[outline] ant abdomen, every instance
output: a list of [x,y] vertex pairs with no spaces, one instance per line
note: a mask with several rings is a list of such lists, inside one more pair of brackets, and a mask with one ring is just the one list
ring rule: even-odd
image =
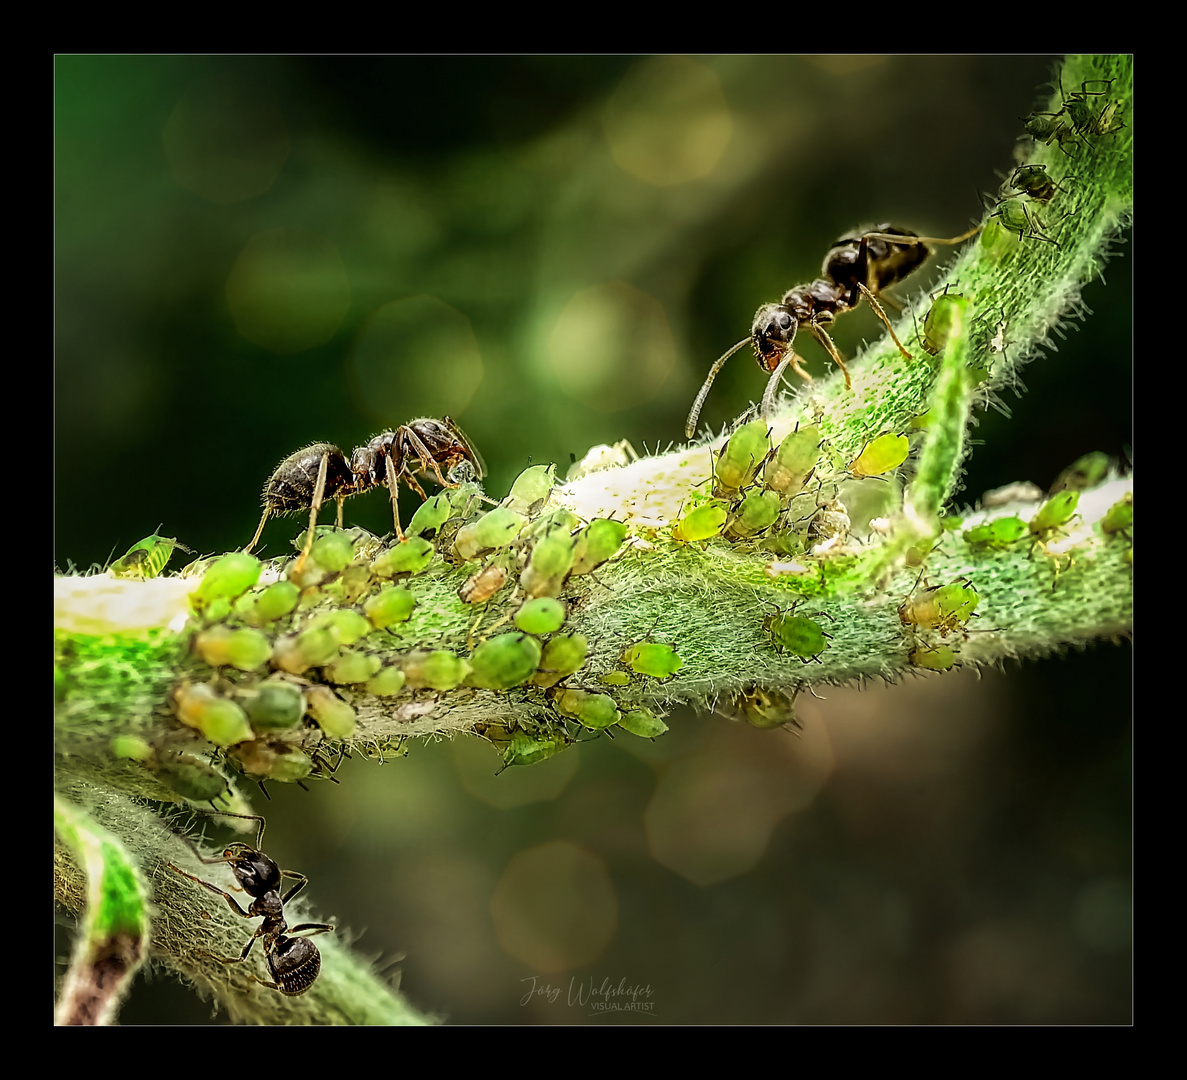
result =
[[318,977],[321,965],[320,951],[314,943],[304,937],[287,937],[278,942],[269,958],[269,965],[280,992],[288,996],[302,995],[311,987]]
[[342,450],[333,444],[315,443],[292,454],[280,463],[269,478],[263,490],[262,505],[270,514],[285,514],[309,509],[313,500],[323,457],[327,462],[324,498],[348,493],[353,486],[352,470]]

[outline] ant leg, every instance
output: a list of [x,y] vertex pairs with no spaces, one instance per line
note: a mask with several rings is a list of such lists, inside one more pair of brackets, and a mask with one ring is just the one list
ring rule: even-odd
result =
[[285,905],[307,885],[307,880],[306,876],[298,872],[285,870],[281,872],[281,876],[295,879],[295,884],[281,897],[281,906]]
[[[776,390],[785,370],[789,365],[803,379],[810,383],[814,381],[811,376],[800,367],[798,355],[790,348],[782,360],[773,371],[764,392],[760,415],[764,421],[770,424],[774,397]],[[846,380],[848,388],[848,376],[846,372]]]
[[313,545],[316,523],[323,501],[327,477],[329,456],[328,452],[322,455],[313,497],[311,501],[310,521],[305,543],[295,568],[299,572],[303,567]]
[[743,339],[732,347],[713,364],[690,410],[686,423],[686,438],[692,438],[695,433],[696,423],[708,393],[717,375],[727,360],[752,339],[748,337]]
[[316,934],[335,931],[336,927],[332,924],[305,923],[289,928],[288,933],[289,936],[293,936],[299,932],[305,931],[309,932],[307,936],[313,936]]
[[[843,359],[828,334],[820,324],[813,322],[811,328],[814,335],[821,344],[826,348],[833,360],[840,368],[844,374],[846,389],[851,390],[851,378]],[[859,288],[864,292],[869,293],[865,286],[859,284]],[[884,322],[885,317],[883,312]]]
[[398,505],[398,475],[390,455],[385,458],[385,465],[387,484],[390,492],[394,523],[397,536],[400,542],[404,542],[405,538],[399,518]]
[[168,867],[183,876],[201,885],[210,891],[224,898],[233,911],[244,918],[252,918],[256,917],[243,909],[231,895],[218,887],[179,868],[169,862]]
[[884,324],[902,355],[908,360],[914,359],[898,338],[883,309],[874,295],[866,286],[859,284],[859,287],[876,313]]
[[[442,476],[438,464],[429,449],[411,428],[406,428],[406,439],[419,458],[422,475],[428,465],[434,473],[440,485],[447,488],[455,488],[459,485],[448,481]],[[422,499],[427,499],[426,495],[417,487]]]
[[898,245],[938,244],[947,245],[955,245],[961,243],[975,235],[982,230],[983,225],[978,225],[958,236],[950,238],[938,238],[918,236],[907,236],[894,234],[872,233],[863,235],[863,240],[878,239]]
[[259,540],[266,522],[271,514],[271,507],[265,507],[264,512],[254,536],[248,545],[243,549],[244,553],[249,553],[255,546]]
[[344,494],[339,494],[335,496],[337,504],[337,516],[336,525],[340,531],[343,527],[343,507],[345,496]]

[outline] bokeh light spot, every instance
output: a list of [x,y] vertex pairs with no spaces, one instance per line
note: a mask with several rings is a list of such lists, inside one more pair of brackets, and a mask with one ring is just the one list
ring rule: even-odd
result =
[[616,163],[627,173],[655,186],[666,187],[706,177],[719,163],[732,136],[733,122],[718,76],[708,66],[687,57],[667,56],[646,59],[633,66],[608,100],[603,113],[603,126],[609,149]]
[[460,416],[474,396],[484,376],[483,358],[469,318],[436,297],[421,295],[387,303],[376,310],[358,336],[350,361],[354,382],[354,392],[358,408],[385,424],[402,423],[417,416]]
[[600,412],[612,412],[647,403],[656,395],[675,363],[676,351],[667,317],[662,305],[651,296],[622,281],[613,281],[577,292],[561,312],[549,337],[546,359],[550,371],[568,397]]
[[618,899],[607,868],[601,858],[570,842],[554,841],[522,851],[512,858],[495,888],[491,901],[491,911],[499,943],[506,953],[541,973],[555,973],[587,965],[595,961],[618,932]]
[[271,189],[289,154],[290,144],[283,115],[277,103],[267,94],[227,76],[213,76],[196,83],[176,105],[161,135],[170,170],[178,185],[220,206],[258,196]]
[[259,233],[250,239],[233,266],[226,282],[227,301],[238,331],[247,341],[280,355],[290,355],[325,343],[335,334],[350,305],[350,288],[343,262],[336,246],[327,238],[300,227],[282,227]]

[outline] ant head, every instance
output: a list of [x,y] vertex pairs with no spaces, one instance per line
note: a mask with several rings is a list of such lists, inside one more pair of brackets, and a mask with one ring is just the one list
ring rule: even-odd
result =
[[773,372],[793,341],[798,330],[798,321],[786,305],[768,304],[758,308],[752,326],[752,341],[759,366]]

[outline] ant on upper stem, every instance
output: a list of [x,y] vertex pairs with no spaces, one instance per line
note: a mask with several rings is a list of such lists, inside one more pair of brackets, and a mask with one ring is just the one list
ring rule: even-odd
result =
[[[308,879],[298,872],[280,869],[275,861],[260,851],[265,825],[263,817],[219,811],[222,815],[259,821],[255,848],[239,841],[228,844],[221,857],[206,859],[189,840],[185,841],[197,859],[205,865],[228,864],[242,889],[254,898],[246,912],[230,893],[169,863],[170,869],[224,898],[235,913],[245,918],[263,917],[263,921],[249,940],[238,958],[213,957],[226,965],[245,962],[256,940],[263,939],[266,962],[274,981],[268,982],[251,973],[249,977],[265,986],[290,996],[300,995],[310,988],[319,975],[321,963],[319,950],[308,938],[294,936],[302,932],[315,934],[333,931],[335,926],[324,923],[303,923],[289,928],[284,917],[284,905],[305,887]],[[287,877],[296,881],[282,896],[280,890],[282,879]]]
[[386,484],[390,493],[396,534],[402,542],[404,536],[398,514],[398,483],[401,479],[423,499],[427,498],[413,473],[426,477],[431,473],[443,487],[456,488],[468,480],[480,480],[485,474],[485,465],[477,450],[457,425],[447,416],[441,420],[422,418],[383,433],[353,451],[349,460],[340,448],[330,443],[315,443],[285,458],[270,475],[262,494],[263,514],[255,534],[244,551],[249,553],[256,544],[270,515],[310,510],[310,525],[298,565],[302,565],[311,548],[317,519],[324,501],[333,498],[337,503],[337,527],[342,528],[344,499]]
[[761,416],[769,422],[775,391],[788,365],[805,381],[813,380],[802,368],[792,345],[800,325],[806,325],[844,374],[847,390],[852,386],[846,363],[824,328],[838,316],[854,309],[864,294],[906,360],[912,358],[896,335],[877,297],[919,267],[930,256],[929,244],[957,245],[980,231],[981,225],[951,239],[924,237],[887,223],[838,238],[824,258],[821,278],[788,290],[778,304],[765,304],[756,311],[749,337],[742,339],[724,354],[713,365],[692,406],[686,424],[686,436],[692,438],[699,414],[713,381],[728,358],[750,341],[760,368],[771,373],[762,400]]

